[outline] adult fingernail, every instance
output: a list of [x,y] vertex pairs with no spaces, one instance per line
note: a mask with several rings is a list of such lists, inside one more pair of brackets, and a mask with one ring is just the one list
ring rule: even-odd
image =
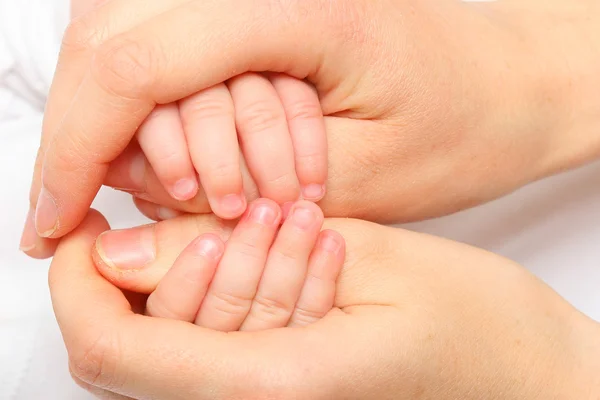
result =
[[274,225],[277,221],[278,215],[278,211],[274,209],[272,205],[266,204],[259,204],[261,203],[253,205],[248,217],[252,221],[260,224],[267,225]]
[[98,254],[105,264],[113,268],[127,270],[141,269],[153,261],[156,256],[154,238],[154,230],[152,226],[147,226],[132,229],[109,231],[102,234],[98,239],[96,245],[96,249]]
[[208,258],[212,259],[216,259],[220,258],[224,251],[224,247],[221,241],[216,237],[208,236],[206,237],[200,237],[194,245],[194,251],[199,255]]
[[316,201],[320,200],[324,197],[325,193],[325,185],[314,184],[310,184],[303,187],[302,192],[302,196],[305,200]]
[[35,227],[38,235],[45,238],[49,237],[58,229],[58,209],[55,200],[45,188],[42,188],[38,198],[38,201],[35,214]]
[[225,196],[221,199],[220,204],[221,208],[231,216],[238,216],[243,212],[246,207],[246,201],[244,196],[239,194],[231,194]]
[[34,215],[34,210],[30,209],[27,215],[23,231],[20,242],[19,249],[24,252],[32,251],[35,247],[36,240],[38,236],[35,228]]
[[342,246],[342,238],[336,235],[328,234],[322,234],[317,245],[325,251],[330,253],[337,254],[340,250]]
[[174,184],[172,188],[171,193],[174,199],[181,201],[186,201],[191,199],[197,194],[198,190],[198,184],[196,180],[190,178],[186,178],[178,181]]
[[301,207],[296,207],[292,212],[291,218],[294,224],[298,227],[302,229],[307,229],[313,226],[316,220],[316,214],[311,210],[307,208]]

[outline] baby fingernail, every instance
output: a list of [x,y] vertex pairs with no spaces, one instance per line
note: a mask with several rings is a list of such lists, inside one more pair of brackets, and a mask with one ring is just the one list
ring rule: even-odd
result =
[[319,240],[318,245],[324,250],[331,253],[336,254],[339,252],[342,246],[342,239],[336,235],[322,234]]
[[216,259],[220,258],[224,251],[224,248],[222,242],[216,238],[208,236],[209,237],[202,237],[198,239],[194,246],[194,249],[197,254],[204,257],[212,259]]
[[246,201],[244,196],[239,194],[231,194],[225,196],[221,199],[220,204],[223,210],[225,210],[228,214],[237,216],[243,212],[246,206]]
[[40,237],[49,237],[58,229],[58,209],[54,199],[46,189],[42,188],[38,198],[38,201],[35,213],[35,227],[37,232]]
[[316,220],[316,214],[311,210],[307,208],[301,207],[296,207],[292,212],[292,220],[296,226],[302,229],[307,229],[313,226]]
[[167,220],[175,218],[183,214],[179,213],[181,212],[165,207],[158,207],[158,212],[157,210],[158,218],[161,220]]
[[254,204],[249,214],[249,219],[257,223],[265,225],[274,225],[277,221],[278,215],[278,211],[268,204]]
[[198,185],[195,179],[188,178],[184,178],[176,182],[173,186],[171,192],[172,196],[177,200],[181,201],[185,201],[190,199],[194,197],[197,193],[198,189]]
[[302,192],[302,197],[306,200],[316,201],[320,200],[324,197],[325,193],[325,185],[314,184],[310,184],[303,187]]
[[96,249],[103,262],[112,268],[128,270],[141,269],[150,263],[155,260],[154,236],[154,228],[146,226],[132,229],[111,231],[103,233],[98,239],[96,245]]

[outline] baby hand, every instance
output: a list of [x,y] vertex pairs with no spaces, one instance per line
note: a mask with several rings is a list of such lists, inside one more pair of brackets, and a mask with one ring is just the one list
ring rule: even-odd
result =
[[175,103],[158,106],[137,131],[137,140],[163,187],[175,200],[186,201],[196,196],[200,184],[206,193],[212,212],[224,219],[235,219],[245,211],[247,203],[241,167],[242,156],[261,197],[269,198],[281,205],[295,201],[301,197],[306,200],[317,201],[324,197],[327,172],[327,145],[324,121],[317,93],[309,83],[282,74],[266,75],[255,73],[246,73]]
[[336,281],[343,265],[345,254],[345,243],[340,234],[329,230],[321,231],[324,216],[317,205],[302,200],[292,206],[289,216],[280,227],[282,212],[279,206],[271,200],[259,199],[251,204],[225,244],[217,235],[207,234],[198,237],[183,251],[148,299],[146,305],[148,315],[191,322],[204,327],[221,331],[252,331],[291,326],[303,326],[317,321],[331,311],[334,303]]

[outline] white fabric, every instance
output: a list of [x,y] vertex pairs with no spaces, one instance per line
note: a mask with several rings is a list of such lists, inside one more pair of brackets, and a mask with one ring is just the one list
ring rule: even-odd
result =
[[[0,0],[0,180],[2,184],[0,204],[5,211],[0,221],[0,400],[30,399],[63,400],[92,398],[73,384],[68,376],[66,354],[52,312],[46,280],[48,262],[29,259],[17,251],[22,225],[27,209],[27,193],[39,137],[44,100],[51,80],[60,38],[68,17],[68,0]],[[437,234],[492,250],[519,262],[541,277],[578,308],[595,319],[600,320],[600,247],[597,242],[600,237],[600,162],[587,167],[533,184],[508,197],[474,209],[441,219],[408,225],[409,228]],[[105,189],[96,202],[96,207],[102,211],[117,228],[147,222],[137,213],[127,196]]]

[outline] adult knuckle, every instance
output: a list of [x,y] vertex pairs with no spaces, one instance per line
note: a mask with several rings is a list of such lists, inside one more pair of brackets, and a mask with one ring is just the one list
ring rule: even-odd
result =
[[135,40],[123,39],[113,39],[99,47],[95,54],[93,68],[94,75],[97,81],[105,90],[125,98],[136,98],[149,94],[157,76],[157,68],[160,63],[158,59],[160,52],[148,45],[142,44]]
[[78,342],[69,348],[69,366],[72,376],[88,384],[99,387],[106,388],[114,388],[116,380],[115,371],[116,373],[119,356],[119,346],[116,344],[114,335],[106,332],[96,332],[92,334],[85,334],[78,338]]
[[237,119],[240,126],[245,132],[249,134],[262,132],[281,126],[285,119],[283,112],[280,107],[274,107],[271,103],[263,101],[257,101],[249,105],[239,112]]
[[109,36],[107,27],[104,25],[98,25],[93,21],[93,14],[74,18],[69,24],[63,36],[61,50],[63,52],[74,53],[93,50],[102,44]]

